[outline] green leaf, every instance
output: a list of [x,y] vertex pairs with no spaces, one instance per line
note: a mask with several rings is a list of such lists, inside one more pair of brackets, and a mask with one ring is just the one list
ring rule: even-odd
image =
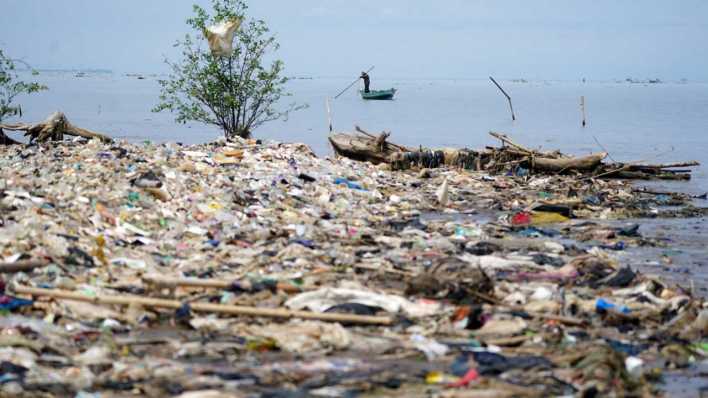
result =
[[6,117],[11,116],[22,115],[22,108],[18,105],[12,105],[15,99],[22,94],[30,94],[45,90],[48,88],[38,83],[17,81],[18,77],[14,72],[15,68],[14,62],[0,49],[0,123]]

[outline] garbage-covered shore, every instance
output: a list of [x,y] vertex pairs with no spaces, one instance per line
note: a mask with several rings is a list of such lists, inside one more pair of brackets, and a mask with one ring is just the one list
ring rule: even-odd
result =
[[630,182],[557,175],[500,175],[450,168],[399,171],[343,158],[318,158],[304,145],[243,141],[192,146],[89,142],[0,147],[0,259],[4,291],[0,329],[1,396],[58,396],[105,397],[138,395],[195,397],[414,396],[448,397],[657,396],[663,372],[704,361],[707,348],[708,306],[689,286],[675,286],[626,266],[614,254],[627,248],[663,244],[641,235],[636,224],[609,225],[603,221],[648,217],[692,217],[706,214],[687,195],[638,191]]

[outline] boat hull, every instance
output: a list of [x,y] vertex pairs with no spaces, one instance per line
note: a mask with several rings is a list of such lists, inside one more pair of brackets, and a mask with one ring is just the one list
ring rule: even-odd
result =
[[361,90],[360,92],[362,99],[367,100],[392,100],[397,90],[392,88],[388,90],[371,90],[368,94]]

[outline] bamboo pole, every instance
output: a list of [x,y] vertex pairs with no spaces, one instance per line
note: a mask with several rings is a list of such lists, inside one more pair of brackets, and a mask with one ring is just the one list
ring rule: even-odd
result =
[[582,126],[585,127],[586,125],[585,103],[585,99],[584,96],[581,96],[580,99],[580,105],[582,117]]
[[19,261],[11,263],[0,263],[0,273],[14,273],[28,271],[38,268],[46,266],[50,263],[46,261],[36,260],[28,260],[26,261]]
[[144,275],[142,278],[144,282],[158,286],[173,287],[179,286],[184,287],[212,288],[217,289],[226,289],[230,287],[232,283],[224,280],[191,278],[174,278],[155,275]]
[[[337,99],[343,94],[350,88],[360,80],[360,78],[357,78],[357,79],[344,89],[338,94],[334,97],[335,101]],[[366,71],[367,74],[372,71],[375,67],[376,66],[373,66]]]
[[663,169],[674,168],[684,167],[688,167],[701,166],[700,162],[696,161],[691,161],[687,162],[676,163],[656,164],[640,164],[633,166],[639,168]]
[[330,100],[328,96],[325,100],[327,113],[328,119],[329,128],[329,132],[332,133],[334,131],[333,126],[332,115],[331,111]]
[[510,107],[513,122],[514,121],[516,121],[511,98],[494,78],[490,76],[490,79],[497,87],[503,94],[507,99]]
[[[333,313],[320,313],[305,311],[290,310],[282,308],[262,308],[243,306],[201,303],[189,303],[191,310],[197,312],[215,313],[228,315],[261,317],[291,319],[295,318],[302,319],[370,325],[392,325],[394,321],[391,317],[383,316],[371,316]],[[63,290],[34,288],[22,286],[14,286],[14,293],[76,301],[88,302],[96,304],[129,306],[135,304],[146,307],[172,309],[176,310],[183,306],[182,302],[174,300],[159,299],[125,295],[121,296],[107,295],[88,296],[83,294]]]
[[[146,275],[142,277],[144,282],[158,286],[169,287],[188,287],[201,288],[224,289],[232,288],[233,282],[223,280],[213,279],[187,278],[177,278],[165,277],[158,275]],[[276,289],[288,293],[298,293],[303,290],[298,287],[286,282],[277,281],[276,284]]]

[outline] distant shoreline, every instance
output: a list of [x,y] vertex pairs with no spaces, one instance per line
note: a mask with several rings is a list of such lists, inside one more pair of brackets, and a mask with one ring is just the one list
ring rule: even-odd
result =
[[[616,84],[643,84],[647,85],[678,84],[708,84],[708,81],[686,79],[638,78],[630,77],[606,79],[558,79],[552,78],[546,79],[532,78],[502,77],[497,80],[513,84],[558,83],[603,84],[611,83]],[[39,73],[52,74],[113,75],[127,77],[167,77],[167,72],[132,72],[116,71],[108,69],[43,69],[26,69],[18,70],[18,73],[25,73],[29,74],[35,71]],[[388,81],[414,82],[425,81],[487,81],[488,77],[405,77],[379,76],[377,80]],[[289,76],[289,80],[332,80],[349,79],[351,76],[339,75],[324,75],[320,76],[300,75]]]

